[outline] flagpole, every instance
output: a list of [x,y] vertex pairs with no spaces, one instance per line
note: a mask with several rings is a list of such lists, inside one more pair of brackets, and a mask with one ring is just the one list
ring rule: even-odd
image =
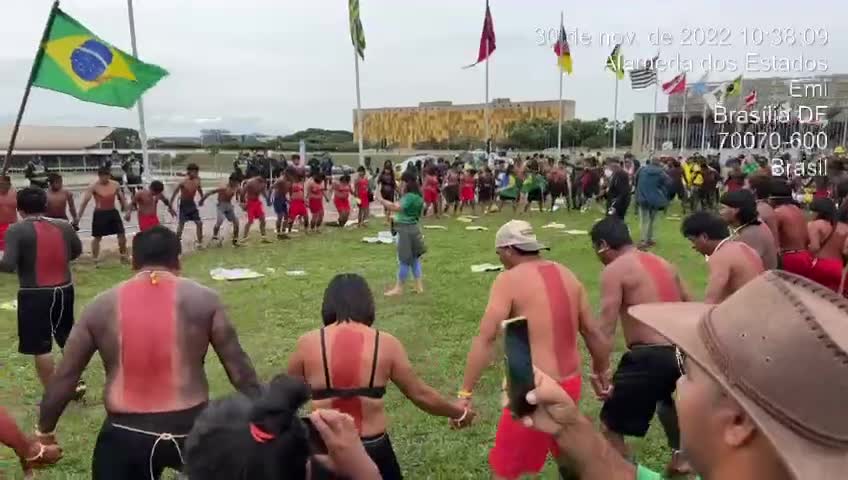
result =
[[37,71],[44,54],[44,45],[48,38],[51,27],[59,6],[59,0],[55,0],[49,14],[34,61],[33,62],[25,90],[11,135],[6,154],[0,175],[6,175],[11,162],[12,155],[23,116]]
[[619,84],[619,80],[618,73],[614,71],[615,84],[614,107],[614,111],[613,130],[612,151],[614,155],[617,147],[617,124],[618,102]]
[[841,143],[844,147],[846,143],[846,136],[848,136],[848,114],[847,112],[844,116],[843,126],[842,141]]
[[[490,113],[489,109],[490,105],[489,98],[489,69],[490,53],[489,46],[490,48],[488,37],[486,40],[485,80],[485,105],[484,109],[485,125],[485,146],[487,154],[491,153],[490,129],[489,120]],[[487,4],[487,10],[488,8],[488,2]]]
[[688,95],[687,88],[689,87],[685,87],[683,94],[683,100],[681,114],[681,130],[680,151],[680,155],[682,156],[686,143],[686,104]]
[[707,111],[707,103],[705,99],[704,101],[702,119],[702,128],[701,147],[700,149],[702,154],[705,150],[705,139],[706,133]]
[[360,166],[365,166],[363,151],[363,145],[364,129],[362,117],[361,100],[360,87],[359,56],[355,45],[354,47],[355,67],[355,81],[356,91],[357,113],[358,139],[358,157]]
[[[150,166],[149,155],[148,151],[144,112],[143,99],[139,97],[137,105],[138,106],[139,126],[139,134],[141,143],[145,181],[149,181],[152,177]],[[133,0],[127,0],[132,52],[134,57],[138,58],[138,54],[135,29],[134,18]]]
[[[562,142],[562,134],[563,112],[563,71],[558,63],[557,68],[559,79],[559,118],[558,125],[557,148],[557,161],[561,160]],[[561,31],[564,25],[564,14],[561,10]],[[564,48],[561,45],[560,49]]]
[[656,142],[658,119],[658,91],[659,83],[658,78],[655,78],[655,84],[654,107],[654,116],[652,137],[651,154],[652,158],[656,147]]

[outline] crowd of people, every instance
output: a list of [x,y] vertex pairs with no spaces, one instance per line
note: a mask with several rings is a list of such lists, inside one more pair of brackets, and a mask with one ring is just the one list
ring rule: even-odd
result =
[[[808,222],[794,183],[761,168],[747,172],[736,166],[714,194],[706,159],[637,162],[631,157],[607,160],[595,186],[574,196],[574,165],[537,156],[496,166],[496,172],[437,162],[404,170],[398,183],[391,163],[377,176],[361,168],[352,189],[345,175],[330,184],[337,202],[339,185],[367,208],[373,197],[389,212],[398,240],[397,285],[386,294],[400,294],[411,274],[421,292],[421,259],[426,251],[419,226],[423,214],[481,203],[480,178],[492,178],[492,198],[526,208],[559,192],[571,209],[605,197],[607,214],[589,232],[590,244],[601,264],[599,304],[593,308],[582,280],[566,266],[548,259],[529,222],[509,220],[496,233],[493,246],[505,270],[495,278],[454,399],[442,395],[415,374],[402,340],[376,328],[373,293],[362,276],[337,274],[325,289],[319,328],[303,335],[288,359],[287,373],[262,386],[217,293],[180,274],[181,235],[185,222],[197,222],[198,242],[203,242],[198,207],[210,195],[218,194],[219,227],[233,213],[231,199],[239,199],[248,213],[247,234],[255,219],[264,238],[264,205],[284,205],[278,235],[300,219],[304,229],[317,230],[322,222],[313,207],[326,202],[324,173],[288,166],[271,183],[263,176],[231,177],[226,185],[204,194],[194,164],[167,200],[158,182],[134,193],[131,203],[148,224],[132,241],[133,277],[98,295],[75,323],[73,283],[69,265],[83,250],[72,224],[47,215],[62,194],[33,187],[14,192],[7,177],[0,179],[0,221],[19,214],[23,219],[8,227],[0,271],[19,274],[18,332],[20,353],[33,356],[44,390],[35,437],[27,438],[4,411],[0,411],[0,440],[16,451],[26,471],[61,459],[55,429],[68,403],[86,393],[81,378],[95,352],[105,364],[104,419],[92,457],[92,479],[159,478],[166,468],[181,470],[191,479],[351,478],[361,480],[402,478],[402,459],[397,459],[387,432],[388,414],[383,398],[390,382],[425,413],[448,418],[452,429],[471,427],[476,416],[475,387],[492,359],[503,321],[518,316],[527,317],[536,388],[526,396],[534,411],[517,419],[507,405],[500,418],[488,461],[494,479],[513,479],[540,472],[550,454],[557,460],[562,478],[653,480],[661,476],[637,464],[626,438],[645,436],[655,415],[665,431],[670,453],[664,476],[699,474],[710,480],[744,478],[801,479],[840,478],[848,464],[848,422],[843,421],[841,395],[848,386],[848,301],[844,297],[843,257],[848,253],[848,208],[831,189],[809,202],[813,217]],[[695,301],[673,262],[653,252],[650,236],[635,244],[625,219],[633,195],[645,229],[670,202],[674,193],[693,210],[682,219],[680,232],[707,260],[708,280],[703,302]],[[124,228],[114,202],[128,203],[105,168],[83,198],[77,219],[94,196],[98,233]],[[584,375],[577,337],[583,338],[591,358],[586,378],[602,403],[600,432],[578,409]],[[237,394],[210,402],[203,357],[211,345]],[[153,222],[159,200],[172,212],[179,195],[177,233]],[[611,365],[619,322],[627,348],[614,371]],[[54,341],[64,352],[54,369],[51,353]],[[302,418],[297,411],[310,400],[312,414]]]

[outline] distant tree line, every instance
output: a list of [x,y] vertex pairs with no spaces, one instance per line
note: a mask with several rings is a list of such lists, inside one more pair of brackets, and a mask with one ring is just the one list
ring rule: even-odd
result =
[[[611,145],[613,128],[617,126],[617,145],[625,147],[632,144],[632,134],[633,126],[632,121],[614,123],[605,118],[596,120],[586,121],[578,119],[563,122],[562,129],[562,147],[582,147],[594,149],[606,148]],[[498,142],[499,148],[511,148],[525,150],[539,150],[547,148],[553,148],[557,147],[558,122],[545,119],[531,119],[512,123],[508,129],[507,140]]]

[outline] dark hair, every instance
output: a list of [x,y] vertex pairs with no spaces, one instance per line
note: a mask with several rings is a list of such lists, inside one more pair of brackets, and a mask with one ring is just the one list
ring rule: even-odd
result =
[[384,163],[384,169],[390,169],[390,171],[393,167],[391,160],[387,159]]
[[417,179],[417,175],[412,172],[406,171],[401,175],[401,179],[405,184],[405,193],[415,193],[420,195],[420,188]]
[[313,179],[318,182],[323,182],[323,181],[325,178],[324,174],[319,171],[313,176]]
[[34,215],[43,213],[46,211],[47,203],[47,196],[45,191],[39,188],[32,187],[28,187],[18,191],[16,195],[17,209],[23,213],[29,215]]
[[[239,177],[235,174],[231,174],[228,179],[229,182],[234,182],[238,183],[239,181]],[[282,170],[279,172],[282,173]]]
[[348,174],[343,174],[340,178],[340,182],[345,183],[349,183],[351,179],[350,175]]
[[62,176],[60,174],[56,173],[49,173],[47,177],[47,181],[51,184],[57,181],[61,181],[62,180]]
[[155,180],[151,182],[150,186],[150,190],[158,194],[164,191],[164,186],[162,182],[157,180]]
[[11,182],[11,177],[8,175],[0,175],[0,181],[4,181]]
[[756,197],[756,199],[767,199],[771,194],[771,177],[761,173],[755,174],[748,177],[748,183]]
[[186,170],[189,171],[199,171],[199,167],[198,165],[194,163],[191,163],[187,165]]
[[362,166],[361,166],[357,168],[357,173],[362,174],[366,173],[365,172],[365,168]]
[[729,230],[727,225],[721,218],[714,214],[706,211],[698,211],[693,213],[684,219],[681,226],[681,233],[686,237],[696,237],[705,234],[710,240],[721,240],[729,236]]
[[791,194],[793,194],[792,187],[784,180],[776,178],[772,178],[770,184],[770,201],[777,205],[777,206],[791,204],[798,206],[800,206]]
[[179,266],[179,257],[181,253],[181,243],[175,232],[163,226],[156,226],[146,231],[136,234],[133,239],[132,245],[134,266],[138,269],[148,266],[162,266],[177,269]]
[[324,293],[321,313],[324,326],[339,322],[351,321],[371,326],[375,319],[375,307],[373,295],[365,279],[357,274],[348,273],[337,275],[331,280]]
[[[310,450],[308,429],[298,415],[298,411],[309,399],[308,387],[300,380],[280,374],[264,389],[260,397],[253,400],[243,394],[237,393],[212,402],[197,418],[186,442],[186,463],[185,472],[190,479],[207,480],[228,480],[238,478],[262,480],[275,480],[283,478],[306,479]],[[259,429],[273,438],[261,443],[254,438],[251,428]]]
[[737,218],[740,224],[744,225],[749,224],[756,225],[760,223],[758,220],[759,215],[757,210],[756,201],[752,192],[745,190],[738,190],[733,192],[727,192],[722,195],[720,199],[720,203],[727,206],[738,209]]
[[110,171],[109,167],[108,167],[103,166],[98,168],[97,173],[98,176],[105,175],[111,175],[111,171]]
[[595,223],[590,233],[592,244],[597,247],[603,240],[612,249],[618,249],[627,246],[632,245],[632,240],[627,226],[625,222],[616,216],[608,216],[596,223]]
[[818,219],[826,220],[833,225],[837,222],[837,212],[835,203],[829,198],[818,197],[820,198],[814,198],[810,204],[810,210],[818,215]]

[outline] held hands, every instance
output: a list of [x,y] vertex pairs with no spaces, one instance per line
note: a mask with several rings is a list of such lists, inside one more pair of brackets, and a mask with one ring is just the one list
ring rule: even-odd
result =
[[462,415],[456,418],[451,418],[449,421],[451,428],[456,430],[463,429],[472,425],[473,421],[478,414],[472,410],[471,403],[471,398],[468,399],[461,399],[456,401],[454,405],[463,411]]
[[613,389],[612,378],[612,374],[610,370],[600,373],[593,373],[589,375],[593,389],[598,399],[602,401],[607,400],[612,394]]
[[55,435],[51,434],[47,435],[37,433],[35,438],[30,438],[28,449],[23,455],[19,452],[21,465],[24,473],[24,478],[29,479],[33,478],[33,470],[43,468],[50,465],[56,464],[62,457],[62,449],[56,442]]

